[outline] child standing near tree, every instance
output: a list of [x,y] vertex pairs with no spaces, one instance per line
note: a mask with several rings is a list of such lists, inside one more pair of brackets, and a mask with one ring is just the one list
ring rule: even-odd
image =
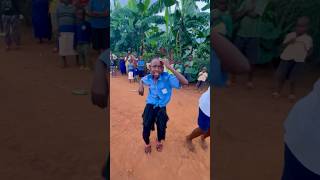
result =
[[286,80],[289,80],[290,86],[290,92],[289,99],[294,101],[295,97],[295,91],[296,83],[298,79],[302,75],[306,58],[311,54],[312,50],[313,43],[312,36],[308,35],[309,25],[310,21],[309,18],[304,16],[305,17],[300,17],[297,21],[296,27],[295,31],[288,34],[283,42],[283,46],[285,46],[285,48],[281,55],[281,61],[276,74],[276,91],[272,94],[275,98],[279,97],[282,89]]

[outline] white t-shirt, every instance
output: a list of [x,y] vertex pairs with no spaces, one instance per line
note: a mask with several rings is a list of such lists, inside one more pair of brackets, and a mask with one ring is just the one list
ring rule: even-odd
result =
[[208,73],[206,72],[200,72],[199,74],[198,81],[206,81],[207,77],[208,77]]
[[210,117],[210,86],[207,91],[203,93],[199,99],[199,107],[204,114],[209,117]]
[[315,84],[312,92],[295,104],[295,105],[290,112],[284,124],[285,130],[285,134],[284,138],[285,142],[291,151],[300,162],[308,169],[316,174],[320,175],[320,78]]
[[281,55],[281,59],[284,60],[293,60],[297,62],[304,62],[308,54],[308,51],[312,48],[313,44],[313,40],[312,39],[309,35],[305,34],[298,37],[297,36],[296,32],[292,32],[287,35],[283,43],[284,44],[288,42],[293,39],[295,39],[295,42],[288,45],[284,50]]

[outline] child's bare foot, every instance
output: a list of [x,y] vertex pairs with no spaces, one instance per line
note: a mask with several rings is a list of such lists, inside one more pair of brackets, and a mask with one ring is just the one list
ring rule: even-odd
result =
[[156,148],[158,152],[162,152],[163,148],[163,146],[162,142],[158,142],[157,140],[157,143]]
[[279,98],[280,97],[280,93],[276,92],[273,92],[272,95],[273,98]]
[[189,136],[187,136],[186,139],[186,144],[188,149],[192,152],[196,151],[195,150],[195,148],[192,142],[193,141],[189,139]]
[[204,138],[204,136],[201,136],[200,144],[203,150],[209,149],[208,148],[208,146]]
[[151,152],[151,144],[147,145],[145,147],[145,152],[146,154],[150,154]]

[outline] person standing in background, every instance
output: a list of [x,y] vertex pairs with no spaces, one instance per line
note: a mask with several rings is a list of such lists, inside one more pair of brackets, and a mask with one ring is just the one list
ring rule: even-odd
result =
[[[238,48],[248,59],[251,66],[251,70],[248,74],[247,86],[250,90],[254,88],[253,79],[254,66],[258,63],[259,59],[259,53],[260,41],[259,43],[260,35],[260,25],[259,25],[262,14],[263,16],[264,9],[266,5],[266,1],[260,0],[244,0],[237,11],[234,16],[234,22],[238,21],[240,25],[238,30],[236,34],[235,44]],[[233,75],[231,84],[235,82],[235,75]]]
[[43,43],[43,39],[48,39],[49,42],[51,39],[52,32],[51,31],[51,25],[50,21],[51,21],[49,13],[49,1],[47,0],[32,0],[32,22],[35,39],[36,37],[39,41],[39,43]]
[[110,1],[106,0],[90,0],[88,6],[88,14],[90,18],[90,20],[92,31],[92,37],[93,49],[98,50],[96,51],[103,52],[109,45],[110,23],[110,10],[109,12]]
[[57,20],[56,11],[59,1],[60,0],[52,0],[50,1],[49,10],[51,20],[51,24],[52,30],[51,28],[52,34],[52,39],[56,44],[55,49],[54,47],[53,52],[58,52],[58,34],[59,30],[58,32]]
[[71,3],[71,0],[61,0],[61,3],[58,5],[56,13],[57,17],[57,21],[59,29],[59,54],[62,58],[62,68],[63,68],[67,67],[66,56],[72,56],[76,55],[75,46],[75,25],[76,21],[75,8]]
[[23,17],[15,1],[11,0],[2,0],[1,4],[2,20],[5,36],[6,51],[10,50],[12,43],[12,41],[14,41],[16,45],[17,50],[20,46],[21,41],[20,32],[20,21]]
[[2,3],[0,3],[0,36],[4,36],[5,34],[4,35],[4,30],[2,18]]

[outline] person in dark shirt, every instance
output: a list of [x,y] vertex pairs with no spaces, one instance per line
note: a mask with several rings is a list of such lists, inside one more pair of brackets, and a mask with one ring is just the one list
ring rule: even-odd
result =
[[5,37],[6,51],[10,50],[13,41],[15,42],[17,50],[20,46],[20,35],[19,28],[20,18],[21,20],[23,16],[22,16],[16,3],[12,0],[2,0],[1,3],[2,20]]

